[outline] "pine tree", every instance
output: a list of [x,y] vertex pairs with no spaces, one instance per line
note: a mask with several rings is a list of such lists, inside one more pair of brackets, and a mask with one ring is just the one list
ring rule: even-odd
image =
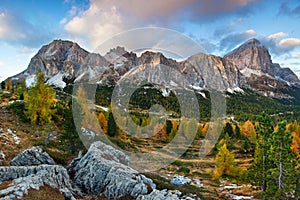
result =
[[85,148],[80,138],[76,129],[75,123],[74,123],[72,111],[71,106],[72,108],[72,104],[71,100],[68,104],[68,106],[63,109],[64,130],[60,135],[59,137],[62,142],[62,144],[67,146],[68,150],[73,154],[75,154],[77,150]]
[[55,98],[56,94],[52,87],[49,86],[44,83],[45,81],[45,77],[42,71],[40,70],[39,70],[36,76],[35,84],[30,88],[29,89],[28,93],[24,96],[26,111],[25,109],[25,114],[28,119],[30,119],[31,123],[35,123],[44,124],[50,123],[52,115],[53,115],[54,111],[52,108],[55,102]]
[[24,97],[27,93],[27,89],[26,84],[24,78],[21,82],[19,87],[18,88],[18,92],[19,98],[20,100],[24,100]]
[[5,81],[2,81],[1,84],[1,89],[4,90],[6,86],[6,85]]
[[241,133],[240,128],[238,124],[236,124],[235,127],[235,137],[239,139],[241,138]]
[[118,128],[113,116],[112,112],[110,112],[108,118],[107,129],[107,133],[110,137],[114,137],[118,135]]
[[278,129],[273,132],[268,139],[268,142],[270,146],[268,150],[268,158],[271,164],[268,172],[267,176],[269,180],[267,184],[266,196],[269,198],[282,199],[288,199],[291,192],[296,189],[297,180],[297,176],[299,172],[297,173],[295,160],[295,156],[292,152],[291,147],[292,140],[290,131],[286,129],[286,121],[278,123]]
[[231,125],[228,121],[225,125],[225,127],[223,129],[223,134],[226,134],[226,132],[229,136],[230,137],[234,136],[233,135],[233,130]]
[[258,135],[258,137],[255,149],[253,165],[251,170],[250,171],[251,176],[254,177],[254,182],[259,183],[264,191],[266,191],[267,187],[267,172],[269,167],[269,163],[267,155],[267,151],[269,148],[268,139],[273,131],[274,127],[274,125],[269,116],[263,113],[262,115],[258,117],[258,122],[255,127],[257,131]]
[[166,120],[166,133],[169,135],[171,133],[173,126],[172,121],[170,120]]
[[218,167],[214,170],[213,179],[217,179],[223,175],[234,176],[235,176],[237,172],[237,168],[236,163],[235,163],[233,154],[227,149],[227,146],[225,142],[222,147],[220,147],[215,159],[216,159],[216,167]]

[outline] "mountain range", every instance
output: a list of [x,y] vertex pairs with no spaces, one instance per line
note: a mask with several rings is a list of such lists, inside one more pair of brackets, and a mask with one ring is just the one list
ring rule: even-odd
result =
[[240,46],[227,54],[223,57],[201,53],[195,54],[184,60],[179,62],[175,60],[165,57],[162,53],[146,51],[139,56],[132,52],[127,52],[124,47],[117,47],[112,49],[103,56],[97,53],[91,53],[83,49],[76,43],[71,41],[55,40],[48,44],[43,46],[31,60],[26,70],[12,77],[12,80],[18,80],[25,79],[28,86],[31,84],[38,69],[42,70],[48,79],[48,83],[60,88],[64,88],[68,84],[76,82],[85,81],[107,85],[113,85],[121,78],[129,80],[130,82],[146,80],[146,81],[167,87],[183,87],[196,90],[212,89],[233,92],[238,92],[243,90],[240,88],[248,88],[270,97],[283,98],[292,98],[290,89],[291,90],[300,88],[300,81],[293,71],[288,68],[283,68],[278,64],[272,62],[271,56],[267,48],[262,45],[257,39],[250,39]]

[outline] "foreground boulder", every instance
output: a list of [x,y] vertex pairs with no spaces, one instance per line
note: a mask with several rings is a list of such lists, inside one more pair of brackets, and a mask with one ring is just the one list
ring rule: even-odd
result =
[[0,183],[7,181],[12,181],[6,189],[0,190],[0,194],[1,198],[0,199],[7,199],[22,198],[23,196],[28,194],[29,189],[38,189],[46,184],[55,189],[59,189],[62,194],[68,199],[75,200],[74,195],[75,191],[72,187],[70,179],[66,169],[61,166],[53,165],[41,165],[39,166],[22,166],[4,167],[0,167]]
[[67,167],[68,171],[73,177],[73,182],[83,193],[88,194],[100,195],[104,194],[108,199],[117,199],[122,197],[129,196],[136,198],[140,195],[150,194],[155,189],[155,185],[152,180],[142,175],[137,171],[128,166],[129,164],[129,159],[123,152],[116,149],[99,141],[92,144],[87,153],[80,159],[76,159]]
[[171,183],[174,185],[178,186],[182,186],[182,185],[191,183],[191,179],[190,179],[187,177],[181,176],[176,174],[171,180]]
[[138,196],[137,200],[155,200],[159,199],[168,200],[179,200],[184,198],[179,198],[180,195],[181,197],[181,192],[174,190],[176,191],[169,191],[165,189],[166,190],[156,190],[156,189],[151,192],[151,193],[146,195],[142,195]]
[[141,174],[129,166],[130,162],[129,157],[122,152],[104,143],[98,141],[91,145],[87,153],[83,157],[80,153],[78,158],[74,159],[67,168],[55,164],[52,158],[47,154],[43,152],[41,148],[36,147],[26,150],[20,154],[11,161],[11,165],[18,165],[12,166],[0,167],[0,188],[5,188],[0,190],[0,200],[20,198],[28,194],[28,190],[41,188],[46,185],[58,190],[68,199],[75,200],[75,196],[96,195],[102,195],[109,199],[118,199],[124,197],[129,197],[142,200],[159,199],[175,200],[180,199],[186,199],[179,191],[157,190],[155,185],[152,180]]
[[46,164],[49,165],[55,165],[55,161],[45,152],[44,153],[41,147],[33,147],[24,151],[14,158],[12,160],[10,163],[11,166],[29,166]]

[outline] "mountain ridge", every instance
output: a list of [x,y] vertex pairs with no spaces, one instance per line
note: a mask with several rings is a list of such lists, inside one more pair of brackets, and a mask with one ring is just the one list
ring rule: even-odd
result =
[[[279,64],[273,63],[268,49],[258,40],[254,38],[247,41],[223,57],[201,53],[196,54],[180,62],[166,57],[160,52],[153,52],[147,51],[143,53],[138,57],[135,53],[126,51],[124,47],[116,47],[112,49],[103,56],[97,53],[91,53],[83,49],[76,42],[61,40],[55,40],[48,44],[43,46],[31,60],[26,70],[12,77],[14,80],[32,78],[39,68],[43,71],[49,79],[48,83],[62,88],[67,85],[63,81],[64,78],[73,79],[77,82],[84,81],[90,81],[108,85],[115,84],[122,77],[131,77],[130,73],[145,72],[134,79],[145,79],[163,84],[168,87],[171,84],[161,80],[172,79],[177,80],[177,85],[182,85],[195,89],[207,89],[226,90],[243,87],[252,89],[270,96],[280,98],[285,96],[275,94],[274,88],[286,89],[292,86],[300,87],[300,81],[290,68],[281,68]],[[183,83],[176,74],[162,70],[161,65],[166,65],[178,71],[186,78],[187,83]],[[159,76],[151,76],[151,74],[159,74]],[[137,67],[142,67],[139,71]]]

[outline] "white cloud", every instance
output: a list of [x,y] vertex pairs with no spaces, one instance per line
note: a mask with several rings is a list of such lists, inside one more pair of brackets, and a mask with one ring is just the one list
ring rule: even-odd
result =
[[114,35],[122,31],[123,29],[123,23],[122,18],[115,7],[111,7],[107,10],[105,10],[96,3],[91,3],[89,9],[83,12],[79,15],[70,20],[65,26],[66,31],[70,33],[76,38],[87,37],[89,43],[94,49],[100,44]]
[[300,52],[292,52],[290,56],[289,57],[289,58],[300,59]]
[[[134,1],[130,0],[90,0],[89,7],[85,10],[80,10],[73,8],[70,10],[66,21],[65,19],[61,20],[61,24],[65,25],[64,27],[70,38],[79,42],[88,43],[90,47],[94,48],[110,37],[123,31],[135,28],[146,27],[161,27],[174,28],[178,30],[183,28],[183,21],[193,21],[206,19],[206,20],[219,17],[223,17],[227,14],[231,14],[240,9],[248,7],[258,0],[225,0],[221,2],[217,1],[205,0],[201,1],[195,0],[167,0],[161,1],[155,0],[151,1],[145,0]],[[72,18],[70,13],[77,13]],[[240,18],[241,22],[242,22],[244,18]]]
[[281,40],[278,45],[280,45],[278,46],[284,49],[292,49],[298,46],[300,46],[300,39],[296,38],[288,38]]
[[256,36],[258,34],[252,29],[250,29],[243,32],[235,32],[228,35],[223,38],[220,42],[220,44],[219,49],[223,50],[223,53],[228,53],[228,51],[229,51],[236,47],[247,40]]
[[277,32],[279,33],[272,34],[267,37],[272,40],[276,40],[282,37],[288,36],[287,35],[287,34],[283,32]]
[[245,31],[245,34],[249,36],[255,36],[256,34],[256,32],[252,29]]

